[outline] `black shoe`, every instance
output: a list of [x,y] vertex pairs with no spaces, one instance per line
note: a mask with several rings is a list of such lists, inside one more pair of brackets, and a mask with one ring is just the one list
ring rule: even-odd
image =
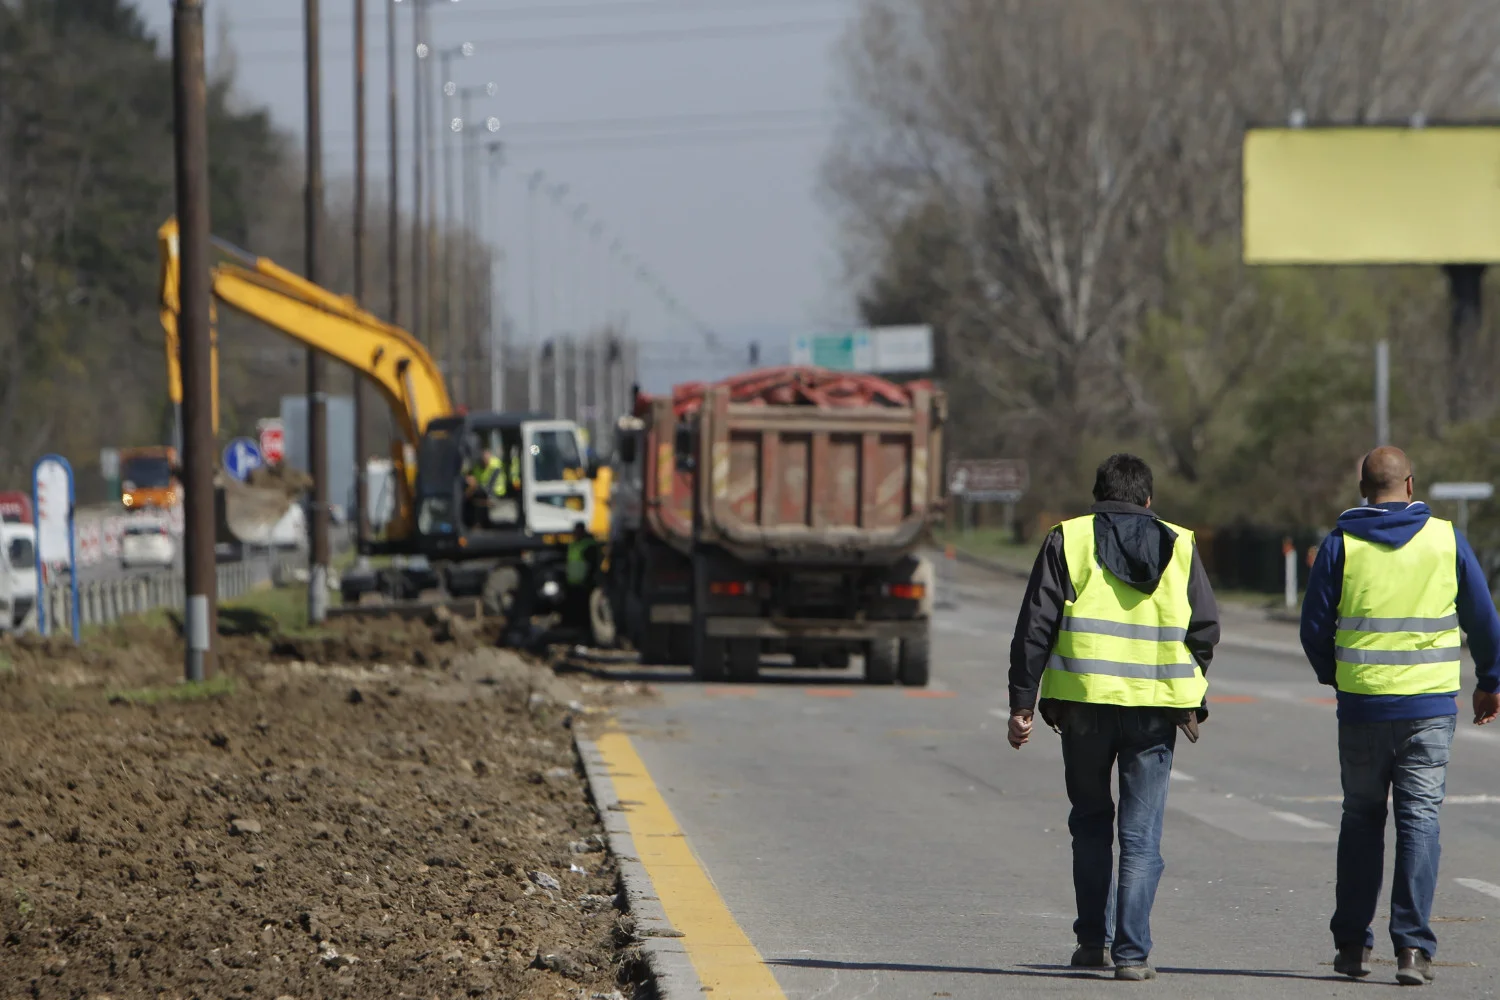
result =
[[1355,978],[1361,978],[1369,975],[1372,971],[1370,961],[1372,948],[1357,945],[1339,946],[1333,965],[1336,973]]
[[1138,965],[1118,965],[1115,970],[1115,979],[1127,981],[1142,981],[1155,979],[1157,975],[1156,970],[1148,964]]
[[1412,947],[1397,950],[1397,981],[1402,985],[1418,986],[1427,984],[1435,980],[1435,974],[1432,970],[1430,957],[1422,949]]
[[1083,945],[1079,945],[1071,957],[1070,966],[1080,968],[1106,968],[1111,965],[1106,948]]

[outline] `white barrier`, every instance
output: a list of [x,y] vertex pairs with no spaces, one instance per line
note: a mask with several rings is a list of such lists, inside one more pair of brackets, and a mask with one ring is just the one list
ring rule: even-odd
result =
[[[180,608],[185,604],[184,575],[179,570],[163,570],[152,573],[80,582],[78,588],[80,622],[82,626],[109,624],[126,617],[165,607]],[[295,571],[305,564],[305,557],[297,552],[217,565],[216,580],[219,601],[233,600],[263,585],[280,586],[295,578]],[[47,585],[44,597],[49,632],[66,635],[71,617],[70,588],[65,580]]]

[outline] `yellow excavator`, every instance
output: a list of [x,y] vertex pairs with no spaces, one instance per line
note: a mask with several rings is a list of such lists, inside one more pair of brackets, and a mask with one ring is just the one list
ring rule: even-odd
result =
[[[412,580],[431,573],[455,596],[483,595],[487,610],[515,617],[556,611],[582,625],[589,613],[590,595],[567,583],[566,554],[581,529],[596,525],[594,463],[587,460],[579,426],[540,413],[465,413],[454,408],[441,372],[431,355],[410,333],[363,310],[352,298],[335,294],[265,259],[214,239],[211,284],[214,300],[271,327],[299,343],[349,366],[373,384],[392,410],[401,439],[392,450],[397,496],[394,515],[380,539],[361,540],[363,554],[421,557],[402,569],[343,576],[345,602],[368,590],[412,596]],[[179,237],[175,219],[159,229],[161,321],[166,335],[170,394],[175,402],[182,398],[177,329],[180,281]],[[518,473],[503,495],[475,496],[470,473],[487,451]]]

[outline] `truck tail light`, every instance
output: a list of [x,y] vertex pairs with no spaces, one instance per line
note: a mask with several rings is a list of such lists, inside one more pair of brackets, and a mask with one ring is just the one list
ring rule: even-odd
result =
[[919,600],[925,597],[925,585],[916,583],[906,583],[902,584],[887,584],[882,589],[884,595],[893,598],[911,600]]
[[715,581],[710,583],[709,589],[711,594],[717,596],[728,596],[733,597],[754,595],[754,583],[750,581]]

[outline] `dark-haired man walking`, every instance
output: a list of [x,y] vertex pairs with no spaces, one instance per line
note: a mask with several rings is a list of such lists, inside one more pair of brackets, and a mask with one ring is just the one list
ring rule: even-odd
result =
[[[1164,864],[1160,851],[1164,812],[1178,726],[1194,741],[1206,711],[1206,672],[1219,636],[1218,609],[1191,532],[1161,520],[1151,509],[1152,475],[1148,464],[1133,455],[1115,454],[1098,466],[1090,514],[1062,522],[1049,533],[1032,571],[1011,647],[1009,742],[1018,749],[1029,741],[1035,708],[1061,734],[1070,812],[1076,904],[1074,967],[1107,967],[1112,957],[1117,980],[1144,980],[1156,977],[1150,963],[1150,915]],[[1119,880],[1114,880],[1113,843],[1115,812],[1110,775],[1119,764]]]
[[1460,629],[1467,633],[1477,675],[1473,698],[1474,724],[1486,725],[1500,712],[1500,624],[1483,569],[1464,537],[1447,521],[1432,516],[1426,504],[1412,501],[1415,477],[1403,451],[1385,445],[1364,456],[1359,487],[1366,504],[1344,511],[1314,561],[1302,610],[1301,643],[1321,683],[1336,687],[1340,769],[1344,799],[1337,854],[1336,906],[1330,925],[1336,948],[1335,971],[1351,977],[1368,976],[1374,939],[1372,927],[1382,880],[1388,797],[1395,811],[1396,853],[1388,928],[1397,956],[1397,981],[1406,986],[1431,983],[1436,940],[1430,921],[1440,856],[1439,821],[1462,674]]

